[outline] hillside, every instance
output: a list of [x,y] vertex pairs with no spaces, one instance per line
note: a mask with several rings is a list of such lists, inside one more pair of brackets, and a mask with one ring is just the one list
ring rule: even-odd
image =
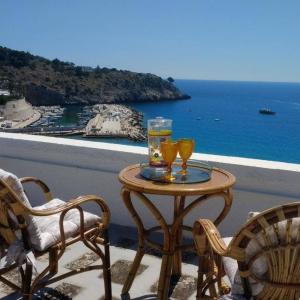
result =
[[73,63],[61,61],[57,59],[51,60],[38,56],[33,55],[27,52],[13,50],[0,46],[0,88],[8,89],[15,92],[25,95],[26,99],[34,105],[53,105],[74,104],[117,103],[122,103],[132,101],[155,101],[171,99],[187,99],[190,97],[184,94],[173,85],[173,83],[152,74],[137,73],[128,71],[96,67],[96,68],[77,66]]

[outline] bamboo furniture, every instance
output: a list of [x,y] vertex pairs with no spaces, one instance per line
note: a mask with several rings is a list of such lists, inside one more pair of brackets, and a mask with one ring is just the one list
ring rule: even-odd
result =
[[[59,200],[62,204],[58,206],[42,210],[33,208],[28,203],[26,204],[27,199],[21,184],[28,183],[35,183],[41,188],[49,206],[52,201],[58,201],[53,198],[47,185],[37,178],[27,177],[19,179],[13,174],[0,170],[7,177],[7,181],[0,177],[0,246],[2,246],[2,257],[7,257],[10,247],[20,244],[24,246],[24,255],[32,251],[35,258],[48,253],[49,262],[46,268],[34,278],[32,277],[33,267],[32,261],[25,258],[23,261],[4,267],[0,269],[0,281],[19,292],[23,294],[23,299],[30,300],[34,292],[43,287],[70,276],[91,270],[99,269],[103,269],[103,273],[105,290],[105,300],[111,300],[111,285],[110,264],[108,230],[110,218],[110,212],[108,206],[102,198],[93,195],[81,196],[66,202]],[[98,254],[102,264],[87,266],[80,269],[70,271],[64,274],[58,274],[58,264],[67,247],[80,241],[89,249]],[[57,217],[59,224],[60,239],[55,243],[42,251],[37,250],[33,245],[30,227],[34,221],[38,224],[46,221],[53,216]],[[77,229],[73,232],[65,232],[65,220],[72,212],[73,216],[75,211],[78,220]],[[96,216],[85,212],[81,206],[88,202],[94,202],[100,209],[102,213],[102,219]],[[6,273],[18,267],[22,281],[21,287],[4,277]],[[85,219],[87,215],[97,217],[97,221],[92,224],[86,224]],[[104,251],[98,246],[100,245],[104,247]]]
[[[192,227],[183,225],[184,218],[194,209],[205,201],[214,197],[219,197],[223,198],[225,203],[222,211],[216,219],[214,224],[218,225],[225,217],[229,211],[232,201],[232,195],[231,188],[235,182],[235,177],[225,170],[214,168],[211,176],[211,180],[207,182],[191,184],[163,184],[143,179],[140,175],[140,165],[132,165],[122,170],[119,174],[119,180],[123,185],[121,193],[122,198],[134,221],[138,230],[138,240],[139,246],[132,266],[122,290],[122,296],[125,298],[128,294],[144,254],[146,245],[162,252],[162,260],[158,288],[158,299],[163,300],[168,298],[171,275],[177,276],[181,276],[181,254],[182,250],[195,250],[193,244],[189,245],[182,245],[182,234],[183,230],[192,231]],[[170,196],[174,197],[174,215],[172,223],[168,224],[166,220],[159,210],[146,194],[151,195],[155,195]],[[146,208],[149,213],[157,220],[158,225],[154,227],[146,229],[140,216],[135,207],[136,200],[131,197],[132,195],[136,196]],[[163,235],[163,243],[159,244],[151,240],[151,234],[157,231],[162,231]],[[189,205],[185,206],[185,200],[188,195],[196,198]]]
[[[193,230],[195,244],[199,255],[203,258],[203,263],[199,270],[199,278],[197,299],[218,299],[222,294],[230,292],[222,287],[221,280],[225,274],[223,269],[232,274],[227,274],[229,278],[235,278],[230,280],[232,284],[232,295],[241,296],[247,299],[251,298],[265,300],[287,300],[300,299],[300,202],[297,202],[272,208],[265,211],[250,219],[237,233],[231,240],[228,245],[225,244],[214,224],[210,220],[200,219],[195,222]],[[209,297],[205,294],[208,289],[212,292]],[[233,273],[234,262],[237,273]],[[203,273],[207,274],[204,280]],[[216,289],[216,285],[220,288]]]

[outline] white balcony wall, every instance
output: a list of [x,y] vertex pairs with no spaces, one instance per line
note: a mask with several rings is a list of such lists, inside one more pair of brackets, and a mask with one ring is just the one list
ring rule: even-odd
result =
[[[0,167],[16,174],[20,177],[27,176],[35,176],[46,182],[55,196],[65,200],[85,194],[93,194],[100,195],[107,201],[112,213],[112,223],[128,226],[134,226],[128,212],[125,207],[120,196],[121,185],[118,180],[118,174],[121,169],[131,164],[147,161],[147,149],[139,147],[133,147],[57,138],[25,136],[25,135],[0,133]],[[249,211],[260,211],[273,206],[300,200],[300,165],[251,160],[235,158],[196,154],[193,158],[202,158],[209,161],[212,165],[226,169],[236,176],[237,182],[234,188],[234,199],[231,211],[220,227],[223,234],[232,235],[241,225],[245,220]],[[222,205],[222,201],[216,198],[211,200],[191,213],[186,220],[186,224],[192,224],[198,217],[212,218],[220,212]],[[155,196],[153,200],[167,218],[171,220],[172,215],[173,199]],[[36,189],[28,189],[32,204],[37,205],[43,202],[41,195]],[[146,224],[151,226],[155,223],[145,208],[139,206]],[[94,207],[89,205],[88,210],[93,211]],[[140,202],[135,198],[134,203]]]

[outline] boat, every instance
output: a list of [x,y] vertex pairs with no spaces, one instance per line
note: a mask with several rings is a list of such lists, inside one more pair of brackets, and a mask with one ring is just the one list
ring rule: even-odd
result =
[[263,108],[259,110],[259,113],[262,114],[270,115],[274,115],[277,113],[268,108]]

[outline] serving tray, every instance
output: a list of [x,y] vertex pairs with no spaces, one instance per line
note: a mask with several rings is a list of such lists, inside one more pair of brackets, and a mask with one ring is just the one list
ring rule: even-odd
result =
[[205,182],[210,180],[211,176],[212,167],[206,163],[200,162],[188,162],[187,167],[187,174],[183,175],[178,172],[182,170],[181,165],[181,161],[175,161],[172,166],[172,175],[176,178],[172,181],[168,181],[165,177],[166,173],[166,168],[160,167],[155,167],[151,166],[147,163],[142,163],[140,166],[140,175],[146,179],[159,182],[168,183],[166,182],[180,184],[196,183]]

